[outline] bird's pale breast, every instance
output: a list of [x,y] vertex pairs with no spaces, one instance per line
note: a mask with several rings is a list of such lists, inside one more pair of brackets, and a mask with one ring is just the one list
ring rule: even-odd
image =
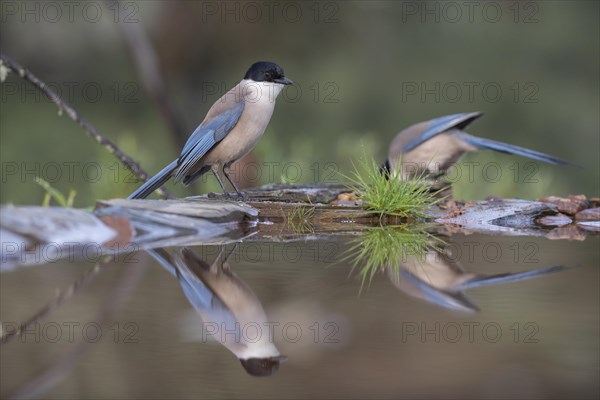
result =
[[[238,122],[228,135],[200,160],[202,165],[217,164],[221,165],[239,160],[254,148],[268,125],[274,110],[276,97],[282,89],[276,85],[263,82],[248,82],[242,81],[225,95],[223,100],[218,101],[213,107],[223,108],[219,101],[230,107],[233,101],[245,101],[244,110]],[[213,114],[211,109],[207,115],[207,119]]]
[[423,172],[433,173],[444,172],[460,159],[467,152],[476,150],[475,148],[465,143],[455,136],[456,130],[451,130],[439,134],[435,136],[408,152],[402,153],[401,149],[415,138],[422,134],[427,127],[427,123],[420,123],[413,126],[399,133],[394,139],[390,147],[388,159],[393,170],[398,170],[398,161],[401,160],[402,166],[401,171],[403,176],[417,175]]

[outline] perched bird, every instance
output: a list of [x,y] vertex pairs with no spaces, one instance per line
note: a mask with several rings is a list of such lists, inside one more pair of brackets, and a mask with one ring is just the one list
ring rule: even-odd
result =
[[449,115],[437,118],[429,121],[418,123],[407,128],[397,134],[390,144],[388,157],[381,168],[382,173],[397,172],[403,180],[422,175],[438,177],[442,175],[466,153],[482,150],[492,150],[521,156],[555,165],[576,165],[567,161],[539,152],[521,147],[492,140],[477,137],[464,132],[464,128],[483,115],[478,112]]
[[202,320],[203,328],[209,324],[216,329],[210,335],[234,354],[248,373],[255,376],[269,376],[278,370],[280,363],[287,358],[281,355],[275,345],[269,331],[269,321],[259,300],[249,286],[231,271],[228,259],[233,250],[224,256],[225,247],[222,247],[220,252],[211,265],[207,263],[187,248],[165,249],[145,250],[151,255],[172,274],[177,278],[184,293]]
[[478,307],[464,294],[465,290],[472,288],[524,280],[534,278],[564,270],[566,266],[556,266],[536,269],[518,273],[504,273],[492,275],[477,274],[466,272],[460,262],[460,257],[452,253],[450,244],[440,245],[438,241],[432,243],[433,245],[425,249],[424,253],[419,255],[408,255],[399,260],[397,265],[390,266],[386,268],[388,276],[393,285],[405,294],[445,308],[468,312],[479,311]]
[[238,196],[244,197],[229,175],[230,166],[253,149],[264,132],[271,118],[275,105],[275,101],[285,85],[294,83],[285,76],[282,68],[273,62],[256,62],[247,71],[240,83],[231,89],[212,105],[202,122],[191,135],[178,158],[169,164],[130,195],[129,199],[145,198],[173,176],[176,183],[180,181],[186,186],[211,169],[217,179],[224,193],[230,196],[219,175],[220,168]]

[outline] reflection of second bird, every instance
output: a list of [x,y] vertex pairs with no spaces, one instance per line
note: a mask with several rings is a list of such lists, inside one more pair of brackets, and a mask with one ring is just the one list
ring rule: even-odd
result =
[[280,363],[286,358],[279,353],[268,330],[268,320],[261,303],[249,286],[231,270],[228,260],[231,253],[224,255],[224,246],[213,263],[209,264],[200,258],[186,247],[179,249],[164,249],[148,250],[149,254],[162,264],[170,273],[176,276],[186,297],[201,317],[203,333],[208,337],[208,325],[212,326],[210,336],[234,353],[248,373],[255,376],[267,376],[277,371]]
[[405,294],[445,308],[462,311],[479,311],[478,307],[464,294],[465,290],[477,287],[500,284],[534,278],[564,270],[565,266],[556,266],[515,273],[504,273],[489,275],[472,273],[465,271],[456,255],[452,255],[450,245],[441,245],[436,241],[435,245],[428,247],[423,254],[406,256],[393,265],[386,268],[388,276],[393,285]]
[[502,142],[477,137],[467,133],[463,130],[475,120],[483,115],[479,112],[450,115],[415,124],[403,130],[395,136],[390,145],[388,156],[382,167],[382,172],[393,173],[398,172],[400,178],[406,179],[423,174],[436,177],[444,174],[467,153],[482,150],[488,150],[517,155],[555,165],[576,165],[569,162],[547,154]]

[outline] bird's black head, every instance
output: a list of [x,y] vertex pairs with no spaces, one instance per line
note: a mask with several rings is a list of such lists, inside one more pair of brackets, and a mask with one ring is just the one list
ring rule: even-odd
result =
[[387,180],[389,180],[391,167],[389,161],[389,159],[386,159],[379,169],[379,173],[384,176]]
[[283,69],[278,65],[274,63],[270,62],[256,62],[248,69],[244,77],[244,79],[252,80],[258,82],[271,82],[287,85],[294,83],[289,79],[285,77]]
[[286,356],[275,356],[277,357],[259,358],[239,359],[242,365],[248,374],[259,377],[269,376],[278,370],[279,366],[281,362],[286,360]]

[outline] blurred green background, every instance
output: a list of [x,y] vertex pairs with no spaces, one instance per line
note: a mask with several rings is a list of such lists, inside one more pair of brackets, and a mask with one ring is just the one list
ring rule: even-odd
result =
[[[0,34],[1,50],[57,89],[87,120],[153,174],[178,155],[181,145],[145,87],[122,28],[126,24],[146,34],[157,55],[167,96],[184,136],[193,130],[219,95],[238,82],[251,62],[262,60],[276,61],[297,84],[282,93],[269,127],[253,153],[237,171],[244,187],[273,182],[342,181],[337,172],[348,173],[352,164],[364,155],[383,161],[391,138],[405,126],[441,115],[478,110],[486,115],[469,129],[470,133],[535,149],[582,164],[584,169],[529,164],[526,159],[487,152],[469,155],[464,161],[478,163],[471,169],[463,167],[455,191],[457,197],[478,199],[491,195],[529,198],[576,193],[599,196],[599,2],[593,1],[505,2],[474,2],[469,8],[461,2],[174,2],[160,1],[80,4],[70,10],[60,2],[43,3],[3,1]],[[1,203],[41,204],[44,192],[33,180],[39,175],[61,191],[77,190],[76,206],[91,206],[96,198],[124,197],[138,186],[121,165],[65,116],[57,116],[57,108],[12,73],[1,85]],[[189,189],[167,185],[180,195],[196,194],[219,188],[211,175]]]

